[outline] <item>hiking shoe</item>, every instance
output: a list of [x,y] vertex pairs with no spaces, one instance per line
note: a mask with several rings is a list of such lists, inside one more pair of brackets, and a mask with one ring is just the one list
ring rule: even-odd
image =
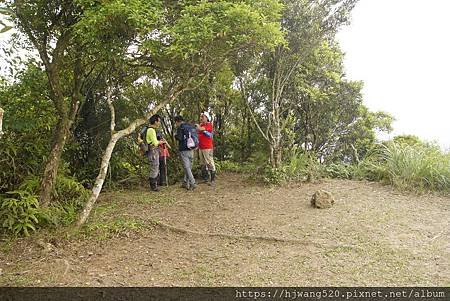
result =
[[180,187],[180,188],[189,189],[189,187],[187,183],[183,182]]
[[188,189],[189,190],[193,191],[194,190],[198,187],[197,186],[196,184],[191,184]]
[[151,191],[153,191],[158,192],[159,190],[159,188],[157,184],[157,178],[150,178],[150,187]]
[[210,179],[211,181],[207,184],[210,186],[215,186],[215,177],[216,173],[215,171],[211,171],[210,174]]

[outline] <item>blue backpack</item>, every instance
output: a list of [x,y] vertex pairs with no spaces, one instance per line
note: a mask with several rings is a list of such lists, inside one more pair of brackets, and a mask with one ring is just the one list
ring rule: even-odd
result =
[[189,124],[185,123],[183,127],[183,144],[185,144],[188,149],[192,150],[198,148],[199,143],[198,134],[196,128]]

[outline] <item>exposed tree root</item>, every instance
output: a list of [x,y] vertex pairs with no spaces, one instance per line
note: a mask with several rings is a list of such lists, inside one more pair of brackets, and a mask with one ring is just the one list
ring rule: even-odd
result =
[[268,236],[250,235],[236,235],[221,233],[199,232],[185,229],[166,224],[162,222],[158,221],[153,221],[153,223],[163,229],[169,230],[177,233],[194,235],[199,236],[217,237],[231,239],[242,240],[246,240],[272,242],[293,244],[310,245],[320,247],[324,247],[320,243],[304,240],[292,239],[288,239]]

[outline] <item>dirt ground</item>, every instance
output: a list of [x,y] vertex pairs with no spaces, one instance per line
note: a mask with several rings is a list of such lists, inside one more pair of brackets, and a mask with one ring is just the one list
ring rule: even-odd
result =
[[[215,187],[200,185],[195,192],[188,192],[177,186],[172,186],[157,194],[142,189],[102,194],[88,224],[77,234],[61,232],[42,232],[30,238],[2,242],[0,260],[0,286],[281,286],[450,286],[450,197],[431,195],[420,196],[396,191],[392,188],[377,183],[341,180],[326,180],[316,183],[288,185],[281,187],[269,187],[246,180],[245,175],[221,174]],[[331,209],[315,209],[310,206],[311,197],[319,188],[333,193],[336,202]]]

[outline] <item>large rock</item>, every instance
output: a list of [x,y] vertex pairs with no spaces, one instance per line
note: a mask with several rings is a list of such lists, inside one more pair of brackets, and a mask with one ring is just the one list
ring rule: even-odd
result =
[[317,190],[313,195],[311,201],[311,205],[316,208],[323,209],[324,209],[332,207],[334,203],[334,199],[333,195],[329,192],[324,190]]

